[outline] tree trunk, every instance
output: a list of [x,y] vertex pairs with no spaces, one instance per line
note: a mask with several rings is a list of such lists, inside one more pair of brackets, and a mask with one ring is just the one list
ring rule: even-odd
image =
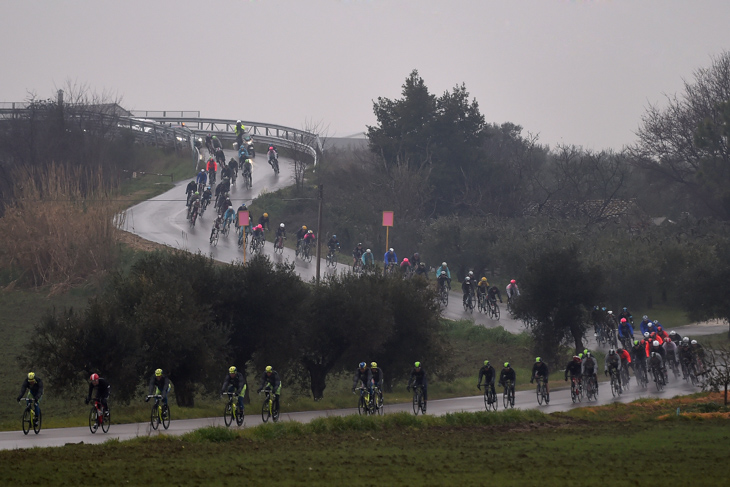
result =
[[174,383],[174,389],[176,401],[178,407],[187,407],[191,408],[194,407],[194,389],[191,384],[187,383]]
[[332,366],[329,365],[318,363],[308,360],[304,360],[303,362],[310,376],[310,385],[312,394],[315,401],[322,399],[324,390],[326,387],[326,376]]
[[728,404],[728,383],[726,380],[725,384],[724,393],[724,405],[727,406]]
[[584,328],[579,325],[575,324],[571,326],[571,333],[574,339],[575,344],[576,348],[576,354],[580,353],[584,350],[583,341],[582,343],[584,332]]

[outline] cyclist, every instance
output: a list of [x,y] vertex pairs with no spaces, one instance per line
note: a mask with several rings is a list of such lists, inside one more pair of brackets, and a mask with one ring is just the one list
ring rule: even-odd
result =
[[226,226],[230,226],[234,218],[235,212],[235,211],[231,205],[230,207],[229,207],[225,210],[224,215],[224,227]]
[[[628,351],[623,348],[619,347],[617,350],[617,354],[618,354],[621,360],[621,364],[622,368],[627,368],[633,369],[632,359]],[[628,369],[627,372],[627,376],[630,377],[628,374]]]
[[207,181],[207,174],[205,170],[201,168],[201,169],[197,176],[196,175],[197,190],[201,192],[206,185]]
[[215,177],[217,169],[217,164],[214,158],[210,157],[212,158],[209,158],[206,165],[206,169],[208,173],[208,177],[210,178],[210,183],[214,185],[215,179]]
[[616,376],[618,381],[619,389],[621,391],[621,361],[615,349],[611,348],[605,360],[604,367],[604,373],[607,377],[611,371],[616,370]]
[[283,247],[283,242],[286,238],[286,232],[285,225],[282,221],[276,231],[276,240],[277,242],[280,237],[282,240],[282,245]]
[[488,299],[494,304],[496,303],[496,299],[499,298],[499,302],[503,304],[500,291],[496,285],[494,285],[488,289],[487,294]]
[[681,363],[684,367],[684,368],[688,370],[693,359],[693,355],[690,341],[688,337],[684,337],[678,347],[678,351]]
[[618,317],[619,321],[625,318],[629,323],[633,324],[633,317],[627,307],[623,307],[621,312],[619,313]]
[[515,279],[512,279],[506,288],[506,293],[509,301],[511,301],[516,297],[520,296],[520,292],[517,284]]
[[450,289],[450,280],[448,277],[447,272],[442,270],[440,273],[437,273],[437,284],[439,291],[442,289]]
[[[447,281],[448,289],[451,290],[450,284],[451,282],[451,278],[450,271],[448,267],[446,262],[442,262],[441,266],[436,270],[436,275],[439,279],[442,275],[445,275]],[[443,283],[439,282],[440,286]]]
[[404,258],[401,262],[400,267],[401,272],[404,276],[408,276],[409,272],[411,272],[413,268],[408,258]]
[[468,277],[467,275],[462,283],[463,301],[464,306],[467,302],[468,297],[473,294],[473,292],[471,280],[469,276]]
[[644,371],[646,371],[646,361],[647,357],[645,344],[641,341],[635,339],[633,342],[632,350],[631,352],[633,356],[634,369],[634,373],[637,374],[637,367],[643,367]]
[[222,149],[222,144],[220,140],[218,139],[217,135],[213,135],[212,138],[212,144],[214,149]]
[[252,164],[250,160],[251,159],[245,159],[241,164],[243,177],[245,178],[250,177],[252,177]]
[[361,259],[363,266],[364,269],[373,268],[375,264],[374,263],[374,256],[370,249],[369,248],[362,254]]
[[377,362],[371,362],[370,370],[372,378],[372,382],[373,386],[378,389],[382,392],[383,387],[384,383],[384,374],[381,368],[379,368]]
[[274,160],[278,160],[278,154],[274,146],[270,146],[268,149],[268,154],[267,152],[268,158],[268,162],[273,169],[273,164]]
[[670,331],[669,336],[672,342],[673,342],[678,345],[682,342],[682,336],[680,335],[675,331]]
[[478,296],[485,300],[486,300],[487,290],[489,289],[489,285],[488,281],[486,277],[482,277],[477,284],[477,292]]
[[354,393],[359,384],[368,391],[368,394],[372,394],[372,385],[373,379],[372,374],[370,370],[365,362],[360,362],[358,367],[355,372],[353,384],[352,388],[352,392]]
[[423,276],[426,279],[428,279],[428,270],[425,264],[426,263],[420,262],[415,271],[415,275],[419,276]]
[[581,374],[584,379],[591,377],[594,379],[594,384],[596,388],[596,393],[598,390],[597,371],[598,367],[596,358],[592,356],[593,355],[589,352],[584,355],[581,352],[578,357],[582,359],[582,369]]
[[421,366],[420,360],[414,363],[414,367],[411,372],[407,388],[407,391],[410,392],[411,387],[421,386],[423,393],[423,412],[426,413],[427,403],[427,377],[425,371]]
[[650,321],[648,317],[649,316],[645,315],[642,318],[642,320],[639,325],[639,328],[642,335],[647,332],[649,332],[649,324],[653,324],[651,320]]
[[665,384],[667,379],[665,369],[665,365],[664,361],[662,357],[659,353],[655,352],[651,352],[651,354],[648,361],[650,369],[655,368],[664,374],[664,380]]
[[[218,146],[215,150],[215,158],[217,163],[223,165],[225,164],[225,154],[222,148]],[[213,139],[217,141],[217,138]]]
[[489,385],[493,395],[496,395],[494,383],[496,378],[496,372],[490,363],[489,360],[485,360],[483,365],[479,371],[477,388],[481,390],[481,385],[482,377],[484,377],[485,388]]
[[[162,369],[156,369],[149,382],[149,395],[161,395],[164,406],[168,404],[168,393],[171,388],[171,384],[168,377],[163,373]],[[144,402],[148,402],[150,398],[146,397]]]
[[299,248],[303,240],[307,233],[307,227],[308,226],[304,225],[297,231],[296,235],[297,241],[297,248]]
[[222,228],[223,223],[223,219],[222,215],[218,214],[216,219],[215,219],[213,227],[211,232],[210,239],[212,239],[214,234],[215,234],[217,230],[219,232]]
[[335,234],[334,233],[328,241],[327,244],[329,251],[334,253],[335,250],[339,250],[340,248],[340,244]]
[[265,242],[265,236],[262,225],[261,224],[257,225],[253,228],[253,238],[258,239],[260,243],[261,242]]
[[272,366],[266,366],[265,370],[262,376],[262,382],[261,386],[257,392],[260,393],[267,385],[267,384],[271,386],[271,388],[275,395],[275,406],[278,411],[280,409],[280,405],[281,383],[278,372],[273,370]]
[[498,382],[500,386],[505,387],[507,380],[511,381],[511,390],[513,394],[515,389],[516,381],[516,374],[513,368],[512,369],[509,362],[505,362],[504,367],[500,373],[499,382]]
[[243,145],[243,136],[245,132],[245,126],[243,126],[241,120],[237,120],[236,125],[234,129],[235,137],[236,135],[236,140],[239,146],[239,147]]
[[360,260],[366,250],[363,248],[362,243],[358,243],[356,247],[354,248],[352,253],[353,259],[353,266]]
[[96,400],[102,403],[102,410],[106,416],[109,413],[108,400],[110,393],[110,385],[108,381],[94,372],[90,377],[89,390],[85,400],[85,404],[89,405],[94,387],[97,391],[96,396]]
[[310,248],[314,248],[313,245],[314,247],[316,241],[316,237],[312,230],[308,230],[306,235],[304,237],[304,244],[310,246]]
[[269,214],[265,212],[264,212],[258,221],[258,224],[261,225],[264,230],[269,230],[270,228],[270,221]]
[[669,334],[663,329],[662,325],[657,322],[655,322],[656,333],[662,340],[663,341],[669,338]]
[[632,324],[625,318],[621,318],[618,330],[619,337],[622,339],[622,344],[625,340],[627,344],[634,339],[634,332]]
[[206,135],[205,140],[205,144],[208,151],[212,153],[213,152],[212,133],[211,135],[210,133]]
[[239,146],[238,151],[238,155],[239,163],[249,160],[250,156],[250,155],[247,149],[247,144],[243,144]]
[[221,397],[225,392],[234,393],[238,398],[238,407],[242,414],[244,411],[244,398],[247,386],[246,378],[244,374],[238,371],[235,366],[230,366],[221,388]]
[[194,179],[186,186],[186,206],[190,207],[190,202],[194,194],[197,190],[198,186]]
[[582,365],[580,357],[574,355],[570,361],[566,366],[565,371],[565,381],[567,381],[570,374],[571,382],[575,381],[579,383],[581,378],[582,370]]
[[[220,172],[221,176],[221,180],[224,181],[227,179],[230,179],[231,175],[231,170],[229,166],[225,164],[225,158],[223,158],[223,161],[219,161]],[[230,186],[230,181],[229,184]]]
[[531,385],[536,378],[544,378],[545,385],[546,391],[546,403],[549,403],[549,384],[548,386],[549,370],[548,365],[541,360],[541,357],[536,357],[535,362],[532,369],[532,373],[530,381]]
[[40,411],[39,404],[43,395],[44,388],[42,380],[36,377],[35,373],[31,371],[27,375],[22,384],[20,393],[16,400],[19,402],[27,392],[32,396],[35,401],[34,407],[35,411],[35,415],[36,427]]
[[410,260],[411,264],[414,269],[418,267],[419,266],[421,262],[420,255],[417,251],[412,256]]
[[662,347],[665,351],[664,357],[668,363],[674,362],[675,364],[679,364],[679,358],[678,353],[677,346],[671,338],[667,338],[664,342]]
[[201,197],[199,192],[195,190],[195,192],[191,198],[187,214],[188,221],[192,216],[194,212],[199,212],[196,210],[199,210]]
[[234,180],[237,177],[239,164],[237,160],[235,158],[231,158],[228,163],[228,168],[229,166],[231,172],[231,176]]
[[690,345],[691,350],[693,355],[697,360],[699,367],[698,374],[702,374],[705,373],[705,355],[704,348],[695,340],[691,340]]
[[618,322],[617,324],[616,318],[613,313],[610,309],[607,313],[607,314],[605,322],[606,326],[614,331],[614,335],[617,330]]
[[202,200],[205,207],[209,205],[212,198],[212,191],[210,187],[211,186],[207,186],[203,192],[202,195]]
[[389,248],[388,251],[385,252],[384,257],[384,270],[387,272],[389,265],[397,266],[398,262],[397,256],[393,248]]

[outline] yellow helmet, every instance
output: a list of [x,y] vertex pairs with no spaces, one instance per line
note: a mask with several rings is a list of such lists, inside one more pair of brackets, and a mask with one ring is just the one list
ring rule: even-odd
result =
[[265,371],[268,372],[272,372],[273,370],[272,366],[266,366]]
[[377,368],[378,366],[376,362],[372,362],[371,364],[371,368]]
[[30,381],[34,381],[35,379],[35,373],[33,372],[29,372],[27,376],[28,380]]
[[229,373],[231,374],[235,374],[237,371],[237,370],[235,366],[231,366],[229,369]]
[[155,372],[155,376],[159,377],[162,376],[163,371],[161,371],[163,370],[158,368]]
[[266,218],[268,218],[269,214],[268,216],[268,213],[264,212],[266,213],[263,213],[263,216]]
[[487,278],[486,277],[482,277],[481,280],[482,282],[486,282],[487,280]]
[[304,226],[303,224],[302,229],[306,231],[307,230],[307,226],[305,224]]

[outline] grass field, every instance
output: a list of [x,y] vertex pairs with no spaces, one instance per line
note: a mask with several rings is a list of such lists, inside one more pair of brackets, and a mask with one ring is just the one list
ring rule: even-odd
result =
[[[458,413],[440,417],[416,417],[405,413],[375,417],[322,418],[305,425],[288,422],[235,431],[222,428],[205,428],[180,437],[160,436],[122,442],[110,441],[102,445],[68,445],[64,447],[0,452],[0,482],[4,485],[17,482],[47,485],[77,485],[84,482],[102,482],[107,485],[138,485],[161,483],[181,486],[246,484],[261,485],[466,485],[597,485],[725,485],[729,413],[718,407],[714,396],[698,395],[691,398],[655,401],[639,401],[627,405],[598,407],[548,415],[535,411],[507,411],[495,413]],[[692,411],[678,416],[674,412],[677,407]]]

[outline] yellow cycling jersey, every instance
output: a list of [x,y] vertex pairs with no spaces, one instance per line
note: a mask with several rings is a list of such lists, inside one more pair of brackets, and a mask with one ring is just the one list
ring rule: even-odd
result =
[[481,281],[481,279],[478,283],[478,287],[486,287],[488,288],[490,286],[488,282],[489,281]]

